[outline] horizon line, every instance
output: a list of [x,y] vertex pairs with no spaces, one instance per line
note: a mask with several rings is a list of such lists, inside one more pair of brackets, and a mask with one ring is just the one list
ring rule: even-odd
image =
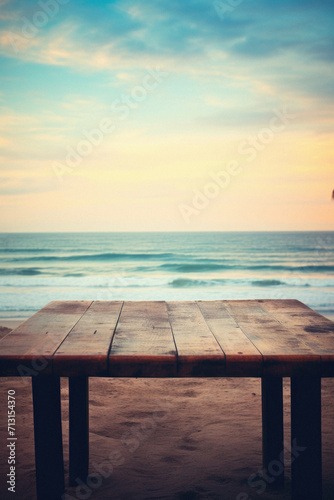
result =
[[131,234],[145,234],[150,233],[154,234],[169,233],[190,234],[209,233],[323,233],[325,232],[330,233],[334,233],[334,229],[314,230],[306,230],[299,229],[295,230],[201,230],[188,231],[174,230],[143,230],[131,231],[133,230],[125,231],[67,231],[69,230],[63,231],[0,231],[0,235],[7,234]]

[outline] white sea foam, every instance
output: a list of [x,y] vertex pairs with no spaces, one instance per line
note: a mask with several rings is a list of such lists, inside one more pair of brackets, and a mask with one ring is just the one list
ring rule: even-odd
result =
[[30,314],[52,300],[64,300],[87,299],[110,300],[120,299],[129,300],[195,300],[269,298],[297,298],[315,309],[334,313],[334,233],[130,233],[68,234],[20,234],[0,235],[0,315],[16,317]]

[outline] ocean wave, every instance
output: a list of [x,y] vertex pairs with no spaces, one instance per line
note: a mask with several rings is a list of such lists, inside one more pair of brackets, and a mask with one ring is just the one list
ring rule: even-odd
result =
[[[254,286],[261,287],[281,286],[296,287],[308,287],[312,286],[308,283],[299,283],[287,282],[279,280],[271,279],[264,279],[262,280],[255,280],[250,283]],[[327,286],[334,286],[332,285],[324,285]],[[311,285],[315,287],[315,284]]]
[[323,279],[307,277],[307,279],[297,278],[286,278],[282,280],[278,278],[267,279],[255,276],[251,277],[233,277],[197,279],[193,277],[175,276],[166,275],[164,276],[150,276],[123,275],[105,276],[99,275],[91,276],[80,273],[70,273],[62,276],[52,275],[44,275],[36,269],[29,269],[16,275],[0,276],[0,289],[11,288],[32,288],[67,289],[71,288],[76,289],[121,289],[140,288],[144,290],[145,288],[176,289],[189,288],[201,290],[201,289],[228,288],[232,290],[236,288],[247,288],[249,289],[257,287],[262,288],[286,287],[290,289],[301,289],[307,287],[317,289],[329,289],[334,287],[334,279]]
[[28,258],[24,257],[10,259],[10,262],[16,262],[37,261],[41,262],[45,261],[50,262],[54,261],[58,262],[75,261],[99,261],[103,262],[108,261],[116,261],[127,260],[131,261],[142,260],[160,260],[174,258],[180,258],[179,254],[169,253],[125,253],[110,252],[106,253],[100,253],[67,255],[47,256],[43,255]]
[[50,248],[13,248],[3,247],[5,248],[0,248],[0,253],[54,253],[59,252],[59,250]]
[[3,268],[1,269],[0,270],[0,275],[5,276],[34,276],[43,274],[43,273],[40,269],[36,268]]
[[7,257],[2,255],[0,260],[4,269],[0,269],[0,274],[16,274],[14,269],[18,269],[17,275],[25,274],[22,270],[24,264],[26,269],[33,269],[32,274],[55,274],[66,276],[65,270],[60,268],[62,263],[68,275],[77,276],[81,269],[68,269],[71,264],[76,264],[78,268],[82,267],[90,263],[93,267],[99,263],[119,263],[124,262],[133,263],[132,272],[149,272],[158,269],[168,272],[177,273],[192,273],[242,271],[264,271],[298,273],[334,273],[334,260],[318,262],[314,259],[300,259],[296,261],[296,257],[288,263],[281,260],[268,260],[268,256],[253,258],[227,255],[219,257],[210,255],[204,258],[192,253],[174,252],[128,252],[74,253],[50,255],[32,255]]
[[252,281],[252,285],[255,286],[266,287],[273,286],[288,285],[284,282],[279,280],[274,280],[266,279],[264,280],[260,280]]
[[[251,278],[248,273],[254,274],[253,285],[258,286],[276,286],[286,284],[292,285],[285,282],[294,279],[315,279],[312,274],[316,275],[320,278],[325,276],[332,277],[334,270],[334,265],[310,265],[298,266],[276,265],[233,264],[209,262],[205,263],[191,262],[186,263],[165,263],[158,265],[149,265],[133,266],[126,268],[126,274],[132,273],[140,278],[147,274],[161,271],[166,276],[173,274],[179,275],[178,279],[188,280],[187,275],[191,274],[216,273],[214,282],[219,283],[221,279],[226,279],[232,275],[224,273],[239,272],[245,271],[244,281],[248,283]],[[34,266],[9,266],[0,268],[0,276],[35,276],[61,278],[93,278],[110,277],[112,271],[122,271],[123,267],[112,266],[100,268],[96,268],[89,266],[75,266],[74,269],[69,266],[42,266],[38,267]],[[213,279],[212,275],[202,280],[198,281],[199,285],[206,286],[209,277],[210,284]],[[276,274],[262,280],[262,276],[268,273],[264,272],[269,271],[271,275]],[[180,285],[176,284],[172,284],[171,286],[183,286],[180,280]],[[280,281],[283,276],[284,282]],[[323,286],[328,286],[325,282]],[[189,286],[186,282],[185,286]]]
[[43,276],[33,277],[29,280],[25,277],[15,276],[17,277],[0,277],[0,288],[50,288],[50,290],[55,288],[62,289],[76,288],[83,289],[97,289],[136,288],[164,287],[169,285],[170,281],[167,277],[152,278],[135,276],[124,276],[120,275],[111,277],[95,276],[55,276],[49,277]]
[[276,271],[301,272],[334,272],[334,265],[330,264],[328,265],[324,264],[320,265],[302,265],[298,266],[278,265],[274,265],[258,264],[254,265],[250,264],[236,264],[232,265],[225,263],[209,262],[200,264],[195,262],[189,263],[166,263],[159,265],[160,268],[173,272],[189,273],[231,270],[267,271],[269,270]]
[[171,286],[177,288],[197,287],[208,286],[212,286],[217,285],[220,281],[220,285],[223,280],[202,280],[183,278],[176,278],[169,282],[169,286]]
[[314,253],[322,253],[333,252],[334,248],[332,242],[328,244],[327,243],[323,246],[307,247],[301,247],[303,246],[297,247],[291,246],[286,248],[287,251],[295,253],[297,252],[300,253],[307,253],[305,252]]
[[72,277],[70,278],[86,277],[86,274],[84,273],[78,272],[74,272],[72,273],[65,273],[63,276],[66,278]]

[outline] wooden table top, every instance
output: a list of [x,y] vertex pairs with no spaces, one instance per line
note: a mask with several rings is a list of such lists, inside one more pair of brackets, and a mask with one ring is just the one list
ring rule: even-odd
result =
[[240,300],[234,301],[167,302],[161,301],[124,302],[120,301],[81,301],[51,302],[2,339],[0,343],[0,376],[36,375],[83,376],[148,377],[227,376],[258,377],[268,374],[279,376],[309,375],[334,376],[334,323],[297,300]]

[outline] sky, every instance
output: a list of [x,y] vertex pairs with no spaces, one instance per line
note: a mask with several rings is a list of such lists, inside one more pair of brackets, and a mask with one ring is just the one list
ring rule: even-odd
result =
[[331,200],[334,178],[334,2],[309,0],[176,0],[114,1],[68,0],[0,0],[0,232],[79,231],[201,231],[334,230],[334,204]]

